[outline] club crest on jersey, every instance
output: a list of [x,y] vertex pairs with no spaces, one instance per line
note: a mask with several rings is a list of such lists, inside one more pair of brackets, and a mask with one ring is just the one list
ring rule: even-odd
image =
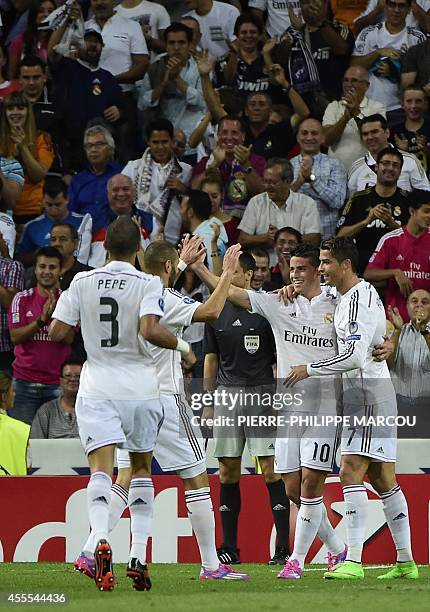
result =
[[246,335],[245,337],[244,335],[244,344],[245,348],[248,353],[253,354],[259,349],[260,341],[260,337],[254,335],[250,336]]
[[324,323],[328,324],[332,324],[334,319],[333,318],[333,313],[326,313],[324,316]]

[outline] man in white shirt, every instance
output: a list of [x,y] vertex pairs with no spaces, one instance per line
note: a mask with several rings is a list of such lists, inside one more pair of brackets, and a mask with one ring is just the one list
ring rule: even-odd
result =
[[[364,118],[360,124],[360,132],[362,141],[367,150],[366,154],[358,159],[352,164],[348,176],[348,197],[351,197],[355,192],[364,190],[367,186],[371,186],[375,185],[377,180],[376,169],[376,160],[378,153],[388,146],[390,146],[388,140],[390,133],[386,120],[382,115],[376,114]],[[430,183],[420,162],[413,154],[401,151],[403,158],[403,164],[397,185],[400,188],[410,192],[414,189],[430,190]]]
[[262,246],[268,250],[270,257],[270,266],[275,265],[277,260],[274,250],[274,236],[278,229],[287,226],[292,227],[301,233],[304,241],[315,245],[319,245],[321,234],[321,223],[317,203],[307,195],[291,191],[291,185],[294,174],[291,163],[287,159],[279,158],[272,158],[268,163],[263,180],[266,191],[250,199],[238,228],[240,230],[239,241],[244,247]]
[[200,43],[201,48],[208,51],[209,55],[216,58],[220,58],[229,52],[228,42],[232,41],[236,38],[234,34],[234,27],[236,20],[239,16],[239,12],[237,8],[229,4],[215,0],[185,0],[190,11],[185,15],[194,17],[199,23],[202,36]]
[[290,14],[290,10],[299,16],[301,15],[300,0],[285,0],[285,2],[280,2],[277,0],[248,0],[248,7],[262,20],[267,10],[267,19],[265,23],[265,28],[269,37],[282,36],[291,25]]
[[163,36],[164,31],[170,24],[170,18],[166,9],[160,4],[156,2],[145,0],[123,0],[120,4],[115,7],[115,12],[120,15],[128,19],[138,22],[141,27],[148,48],[151,52],[151,60],[153,61],[158,53],[164,52],[165,48]]
[[351,60],[351,65],[359,65],[370,70],[370,85],[368,91],[369,98],[382,102],[388,113],[388,117],[394,119],[396,115],[393,111],[400,109],[399,85],[400,81],[400,60],[401,54],[411,47],[425,41],[425,36],[421,31],[406,25],[406,17],[409,12],[412,0],[389,0],[386,4],[386,17],[384,21],[364,29],[357,37]]
[[179,350],[186,357],[190,352],[190,346],[159,325],[159,320],[163,315],[162,285],[159,278],[137,271],[133,265],[136,254],[140,247],[140,230],[129,217],[119,217],[108,229],[105,244],[111,260],[105,267],[76,275],[67,292],[62,293],[54,311],[49,333],[51,341],[62,341],[79,322],[87,353],[87,360],[82,371],[76,409],[79,433],[91,470],[91,475],[87,488],[89,519],[95,542],[95,583],[99,590],[113,590],[115,583],[112,565],[112,551],[108,542],[110,502],[115,449],[117,445],[130,451],[132,470],[129,500],[132,542],[127,572],[137,590],[148,590],[151,585],[146,564],[146,544],[151,531],[154,490],[151,478],[152,453],[163,418],[163,409],[160,402],[155,363],[148,349],[143,347],[139,334],[146,340],[168,349]]
[[165,239],[172,244],[176,245],[178,241],[182,222],[178,197],[180,194],[184,194],[191,179],[192,169],[188,164],[178,161],[173,152],[173,125],[166,119],[161,118],[154,121],[148,126],[147,136],[148,146],[141,159],[137,159],[128,163],[121,173],[131,178],[135,188],[135,204],[137,208],[153,215],[153,225],[152,236],[156,235],[160,227],[163,226]]
[[369,99],[366,95],[369,84],[369,75],[367,70],[360,66],[350,66],[344,74],[342,83],[343,87],[342,98],[329,103],[325,111],[322,123],[325,137],[325,143],[329,148],[328,154],[343,162],[348,172],[354,161],[365,153],[365,149],[360,138],[359,127],[359,121],[367,115],[380,114],[385,117],[385,108],[381,102]]
[[[351,239],[338,237],[321,243],[320,270],[326,284],[336,287],[341,297],[333,318],[340,352],[334,357],[292,367],[285,381],[287,385],[292,386],[311,377],[342,375],[343,385],[343,419],[349,418],[351,427],[343,423],[341,447],[341,467],[340,474],[346,507],[347,551],[346,560],[324,575],[327,579],[350,580],[364,579],[364,575],[361,560],[365,537],[368,497],[363,481],[366,474],[381,498],[387,523],[392,535],[397,551],[397,563],[390,571],[378,577],[383,579],[418,578],[418,570],[412,558],[411,541],[407,502],[395,477],[396,445],[396,426],[393,422],[397,414],[396,397],[386,362],[374,360],[372,353],[386,334],[386,322],[383,304],[373,286],[358,278],[356,273],[358,262],[358,250]],[[378,420],[382,418],[383,423],[373,424],[372,419]],[[358,419],[364,419],[364,423],[358,423]]]

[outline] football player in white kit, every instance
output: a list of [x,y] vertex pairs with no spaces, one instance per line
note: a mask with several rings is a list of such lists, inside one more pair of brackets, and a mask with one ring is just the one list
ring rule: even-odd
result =
[[[201,442],[201,436],[192,423],[192,412],[185,397],[180,355],[144,341],[145,349],[153,356],[156,366],[161,402],[163,409],[163,419],[153,454],[164,471],[176,471],[183,481],[188,515],[196,537],[200,552],[202,565],[199,579],[222,580],[249,579],[248,575],[234,570],[218,560],[215,542],[215,523],[206,466],[206,458]],[[160,278],[165,288],[163,293],[164,311],[160,324],[180,339],[184,328],[194,322],[216,320],[223,308],[240,253],[240,245],[232,246],[224,255],[222,278],[216,289],[205,303],[200,303],[168,287],[174,284],[177,274],[179,257],[175,248],[165,241],[155,241],[149,245],[144,254],[144,267],[147,272]],[[129,452],[125,449],[117,449],[118,477],[112,488],[112,500],[109,518],[109,531],[115,528],[127,504],[127,492],[131,478]],[[90,577],[93,572],[89,559],[94,546],[94,537],[91,533],[81,554],[75,563],[75,568]],[[198,248],[202,240],[193,238],[188,244],[194,243],[196,254],[206,252]],[[185,246],[180,254],[183,262],[186,258]]]
[[159,324],[159,320],[163,315],[163,288],[159,278],[136,270],[133,265],[136,254],[140,247],[140,230],[129,217],[121,216],[108,227],[105,244],[111,260],[105,267],[77,274],[66,292],[62,293],[54,311],[50,332],[51,341],[59,341],[75,326],[80,323],[87,356],[82,372],[76,407],[80,439],[88,457],[91,475],[87,488],[88,511],[91,528],[95,539],[95,583],[100,590],[112,590],[115,584],[112,566],[112,551],[107,539],[114,453],[117,445],[126,447],[130,452],[132,471],[129,499],[132,538],[129,564],[127,570],[137,591],[151,588],[146,565],[146,545],[151,527],[154,490],[151,478],[151,459],[163,413],[157,380],[155,362],[147,347],[141,344],[139,334],[147,341],[170,350],[190,354],[189,346]]
[[[336,298],[329,289],[320,287],[319,260],[319,249],[310,245],[302,244],[293,251],[290,263],[290,276],[298,299],[286,305],[280,302],[277,293],[258,292],[231,286],[228,293],[228,300],[240,307],[245,308],[266,318],[272,327],[276,345],[277,359],[277,378],[283,380],[298,355],[312,359],[319,355],[333,356],[337,353],[336,336],[333,325]],[[345,544],[337,536],[328,519],[322,496],[325,477],[332,469],[337,446],[336,425],[323,427],[292,427],[279,431],[275,446],[275,471],[282,474],[290,498],[300,507],[296,527],[294,551],[278,578],[296,579],[301,577],[305,557],[317,533],[329,549],[329,570],[346,556]],[[333,381],[329,389],[308,387],[297,403],[281,411],[281,416],[321,414],[336,416],[336,400]],[[212,289],[217,286],[218,278],[212,274],[200,262],[191,266],[203,281]],[[324,404],[324,411],[319,410],[320,404]],[[308,519],[312,509],[312,522]],[[281,392],[287,397],[286,389]],[[306,400],[306,393],[311,396]]]
[[[336,287],[341,296],[334,319],[340,353],[330,358],[292,367],[286,379],[287,385],[293,385],[309,377],[342,375],[343,385],[343,415],[351,420],[351,428],[344,424],[341,445],[341,466],[340,475],[345,500],[348,550],[346,560],[325,574],[325,578],[345,580],[362,579],[364,575],[361,560],[365,534],[368,497],[363,481],[366,474],[382,500],[385,516],[397,550],[397,564],[388,572],[378,577],[384,579],[413,579],[418,577],[418,569],[412,558],[410,530],[407,502],[395,476],[396,446],[396,427],[393,421],[397,414],[396,397],[386,362],[373,360],[372,353],[375,347],[381,343],[386,331],[386,320],[383,305],[374,287],[357,277],[358,252],[354,242],[347,238],[333,238],[322,243],[320,255],[320,270],[327,285]],[[375,425],[374,419],[380,417],[380,423]]]

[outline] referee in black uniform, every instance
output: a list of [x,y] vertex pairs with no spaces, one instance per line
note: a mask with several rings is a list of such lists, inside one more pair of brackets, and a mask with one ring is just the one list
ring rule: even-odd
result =
[[[206,386],[217,387],[218,392],[225,390],[237,397],[242,392],[255,394],[272,393],[274,388],[273,365],[276,361],[274,337],[269,323],[261,316],[227,302],[218,320],[205,325],[203,351],[205,355],[204,366],[204,377]],[[258,437],[258,429],[236,424],[230,427],[214,427],[214,455],[219,460],[220,494],[220,508],[223,532],[223,544],[217,551],[221,562],[229,564],[240,563],[237,541],[238,519],[241,506],[240,484],[242,452],[246,441],[251,455],[258,457],[269,494],[277,535],[276,551],[269,564],[283,564],[289,553],[289,502],[281,476],[274,473],[274,445],[276,434],[275,428],[267,429],[266,437]],[[250,253],[242,253],[231,284],[250,290],[252,277],[256,266],[255,260]],[[214,406],[215,416],[235,417],[239,414],[263,414],[263,408],[256,409],[247,400],[234,410],[229,410],[230,406]]]

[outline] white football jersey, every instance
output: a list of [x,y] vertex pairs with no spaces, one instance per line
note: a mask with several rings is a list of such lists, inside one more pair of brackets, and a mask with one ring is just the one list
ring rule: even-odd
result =
[[308,366],[308,374],[319,376],[334,374],[342,374],[344,390],[359,390],[357,397],[367,404],[384,401],[390,398],[394,391],[386,361],[378,362],[374,360],[372,353],[375,347],[383,342],[386,331],[386,321],[384,307],[373,285],[361,280],[341,297],[337,308],[335,312],[334,321],[339,349],[339,353],[331,358],[312,362]]
[[[184,393],[183,382],[183,377],[181,365],[181,356],[180,352],[158,347],[143,340],[145,346],[152,356],[156,364],[160,393],[167,394],[179,394]],[[194,313],[201,304],[201,303],[172,289],[166,289],[163,294],[164,302],[164,314],[160,322],[168,330],[177,337],[182,337],[184,327],[191,325]]]
[[[268,320],[272,328],[275,340],[277,356],[277,378],[282,380],[286,378],[291,366],[305,364],[319,357],[328,358],[334,356],[337,352],[336,334],[333,323],[337,299],[332,290],[326,287],[322,287],[322,292],[310,300],[300,295],[292,303],[287,305],[279,301],[276,293],[271,293],[248,291],[253,312],[262,316]],[[297,386],[297,390],[308,388],[311,393],[308,403],[304,400],[297,408],[301,410],[311,410],[316,411],[323,407],[325,412],[333,412],[335,408],[336,393],[332,382],[322,381],[317,390],[314,381],[304,380]],[[284,392],[290,391],[286,387],[282,387]],[[278,384],[278,391],[282,390]],[[323,397],[326,401],[323,406]]]
[[163,316],[162,284],[159,278],[137,271],[130,263],[114,261],[104,267],[87,272],[77,273],[68,290],[62,293],[52,317],[73,326],[80,322],[87,358],[82,371],[79,390],[79,395],[85,398],[123,400],[158,398],[159,394],[155,363],[139,333],[140,318],[145,315]]

